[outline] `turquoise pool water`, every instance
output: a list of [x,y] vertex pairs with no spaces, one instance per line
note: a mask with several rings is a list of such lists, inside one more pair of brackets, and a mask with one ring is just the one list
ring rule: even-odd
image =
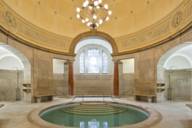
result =
[[118,104],[110,103],[84,103],[80,104],[74,103],[75,104],[62,105],[56,106],[43,111],[40,115],[42,119],[51,123],[63,126],[71,127],[92,128],[104,128],[115,127],[134,124],[138,123],[147,119],[149,115],[148,113],[143,110],[133,106],[127,105]]

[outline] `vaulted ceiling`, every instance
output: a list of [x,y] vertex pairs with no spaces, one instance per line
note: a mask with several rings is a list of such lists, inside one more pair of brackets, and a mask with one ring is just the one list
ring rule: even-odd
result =
[[[81,5],[83,0],[2,0],[18,14],[35,25],[39,27],[54,33],[70,37],[74,37],[80,33],[84,32],[88,30],[88,28],[78,20],[76,18],[76,7]],[[179,6],[183,0],[103,0],[105,4],[108,3],[110,7],[113,12],[113,14],[110,21],[102,25],[99,30],[107,33],[114,37],[118,37],[136,32],[153,24],[165,17],[171,12]]]

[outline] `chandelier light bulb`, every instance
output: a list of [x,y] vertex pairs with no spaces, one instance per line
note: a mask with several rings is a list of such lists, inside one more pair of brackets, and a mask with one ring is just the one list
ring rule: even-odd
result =
[[77,14],[76,16],[79,20],[80,18],[80,14]]
[[102,0],[98,0],[99,4],[103,3],[102,2]]
[[103,0],[84,0],[84,2],[83,2],[81,7],[77,7],[76,9],[77,15],[76,14],[77,19],[80,19],[80,21],[91,29],[97,29],[100,25],[109,20],[109,18],[112,14],[112,12],[109,8],[108,4],[102,4]]
[[110,9],[108,12],[109,15],[112,15],[112,11]]
[[97,16],[95,15],[93,15],[93,19],[97,19]]
[[87,26],[89,26],[93,23],[89,22],[88,21]]
[[98,6],[99,4],[99,2],[98,1],[94,1],[94,6]]
[[99,27],[99,24],[97,23],[94,24],[98,27]]
[[99,4],[98,6],[96,6],[97,9],[101,9],[100,8]]
[[82,23],[85,23],[85,20],[82,20]]
[[105,4],[104,7],[106,9],[108,9],[109,8],[108,4]]
[[89,6],[89,9],[92,10],[94,8],[91,6]]
[[89,5],[89,1],[87,0],[83,3],[83,7],[87,7]]
[[103,20],[101,18],[99,21],[99,24],[102,24],[103,22]]
[[82,10],[78,7],[77,6],[76,10],[78,13]]
[[87,22],[90,20],[87,18],[84,20]]
[[107,15],[106,20],[107,21],[109,21],[109,17]]

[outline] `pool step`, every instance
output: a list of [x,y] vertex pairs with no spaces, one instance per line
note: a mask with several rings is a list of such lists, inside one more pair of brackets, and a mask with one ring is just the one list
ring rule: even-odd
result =
[[120,113],[126,111],[126,109],[122,109],[122,108],[115,107],[108,105],[89,105],[85,104],[87,105],[74,106],[69,108],[62,109],[63,112],[75,114],[86,115],[100,115],[113,114]]

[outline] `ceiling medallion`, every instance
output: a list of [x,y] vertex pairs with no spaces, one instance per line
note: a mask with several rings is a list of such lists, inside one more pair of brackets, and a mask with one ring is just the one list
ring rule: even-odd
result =
[[93,30],[93,29],[97,29],[100,25],[109,20],[109,18],[112,14],[112,12],[109,8],[108,4],[103,4],[102,0],[84,0],[82,7],[77,7],[76,9],[77,15],[76,15],[79,20],[88,27]]

